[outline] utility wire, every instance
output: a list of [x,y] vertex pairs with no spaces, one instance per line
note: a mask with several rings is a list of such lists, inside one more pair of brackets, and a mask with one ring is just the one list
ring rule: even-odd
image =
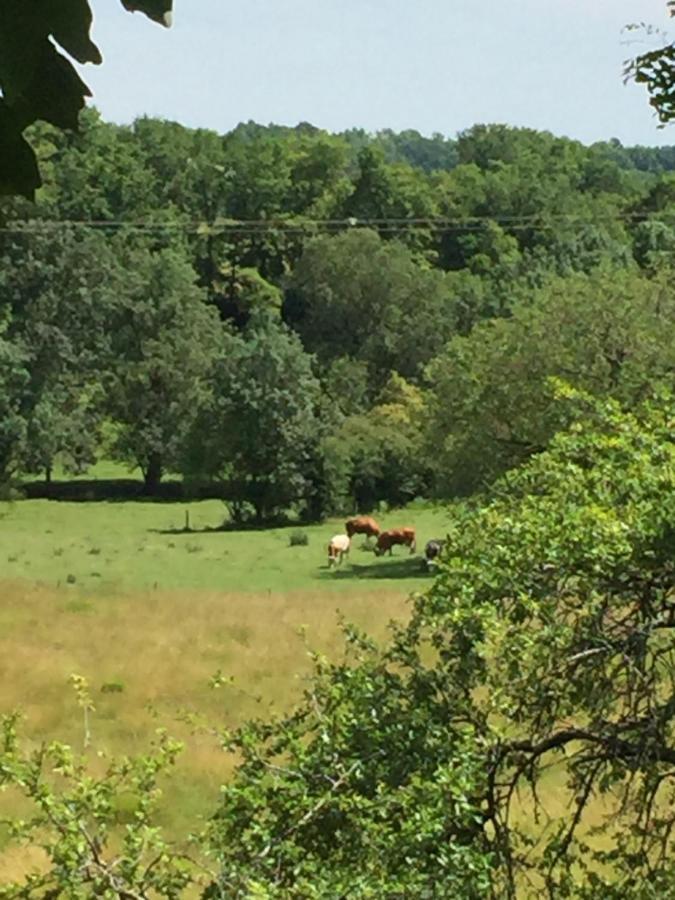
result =
[[[653,214],[645,212],[603,213],[592,216],[554,213],[542,215],[510,216],[416,217],[400,217],[325,219],[217,219],[211,222],[194,220],[167,222],[139,220],[134,221],[120,220],[37,219],[9,222],[0,228],[0,233],[13,234],[38,232],[51,228],[89,228],[95,230],[122,229],[144,232],[157,232],[168,231],[208,235],[305,234],[312,231],[338,231],[362,228],[372,228],[384,233],[397,233],[412,229],[428,229],[442,233],[481,231],[486,224],[504,225],[508,230],[524,230],[547,231],[561,224],[576,225],[592,225],[609,222],[638,223],[653,218]],[[664,218],[675,218],[667,213]]]

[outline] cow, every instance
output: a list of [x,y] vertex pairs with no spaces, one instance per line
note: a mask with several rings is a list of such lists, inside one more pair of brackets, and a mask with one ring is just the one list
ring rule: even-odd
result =
[[339,534],[332,537],[328,545],[328,562],[329,568],[341,564],[344,556],[349,554],[351,541],[349,535]]
[[377,556],[382,555],[388,551],[391,556],[393,546],[400,544],[409,546],[411,555],[416,549],[416,540],[415,529],[410,527],[405,528],[397,529],[381,532],[378,538],[375,548],[375,552]]
[[363,534],[369,537],[376,537],[382,532],[377,522],[372,518],[367,516],[360,516],[348,520],[345,525],[346,534],[351,538],[355,534]]
[[446,542],[444,539],[433,539],[428,541],[425,547],[425,567],[429,570],[433,569],[437,563],[437,559],[440,554],[442,549]]

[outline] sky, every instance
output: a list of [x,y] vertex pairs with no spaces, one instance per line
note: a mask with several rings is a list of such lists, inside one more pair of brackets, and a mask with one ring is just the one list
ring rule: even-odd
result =
[[303,120],[334,132],[357,126],[368,130],[413,128],[424,134],[439,132],[451,137],[477,123],[499,123],[543,129],[590,143],[615,137],[625,144],[675,145],[675,125],[660,131],[643,88],[622,83],[623,60],[651,46],[644,35],[623,32],[625,24],[640,21],[673,31],[664,0],[350,0],[175,0],[174,25],[167,30],[136,14],[127,14],[116,0],[94,0],[94,37],[105,57],[102,67],[82,66],[83,77],[93,90],[94,102],[107,120],[124,123],[146,114],[225,132],[241,121],[294,125]]

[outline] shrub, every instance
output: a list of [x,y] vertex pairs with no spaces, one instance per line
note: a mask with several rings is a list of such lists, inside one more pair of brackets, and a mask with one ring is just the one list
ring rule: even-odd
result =
[[290,534],[289,544],[291,547],[298,546],[307,546],[309,542],[309,538],[306,532],[300,530],[296,530]]

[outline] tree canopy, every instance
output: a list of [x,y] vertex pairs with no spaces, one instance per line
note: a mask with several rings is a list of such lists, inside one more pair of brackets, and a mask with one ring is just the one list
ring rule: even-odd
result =
[[[646,380],[665,379],[674,362],[668,340],[675,227],[675,155],[667,148],[629,148],[614,141],[590,146],[546,133],[497,124],[477,125],[453,139],[387,132],[330,134],[305,123],[295,128],[242,124],[226,135],[145,117],[126,127],[105,123],[93,108],[82,111],[79,134],[67,134],[46,122],[30,126],[29,139],[45,163],[35,202],[6,197],[2,204],[0,306],[7,350],[7,388],[2,477],[50,471],[54,464],[81,471],[96,458],[110,453],[148,473],[147,491],[156,491],[161,474],[185,476],[221,497],[239,450],[227,437],[207,464],[204,443],[194,439],[194,417],[223,434],[205,409],[225,411],[233,385],[208,373],[230,353],[237,355],[254,319],[290,339],[285,379],[310,369],[316,434],[299,491],[289,491],[266,507],[270,515],[331,512],[425,497],[445,499],[474,488],[546,447],[559,424],[544,385],[555,374],[600,396],[606,392],[629,403],[639,400],[638,369]],[[236,508],[249,508],[257,479],[241,475]],[[383,399],[391,384],[405,385],[404,397]],[[263,341],[261,353],[275,355],[275,341]],[[429,170],[432,158],[445,168]]]
[[[675,42],[667,42],[661,46],[641,54],[629,62],[626,70],[628,75],[634,78],[637,83],[644,84],[647,89],[650,103],[655,110],[660,122],[665,125],[675,120]],[[667,6],[671,16],[675,16],[675,2],[668,0]]]

